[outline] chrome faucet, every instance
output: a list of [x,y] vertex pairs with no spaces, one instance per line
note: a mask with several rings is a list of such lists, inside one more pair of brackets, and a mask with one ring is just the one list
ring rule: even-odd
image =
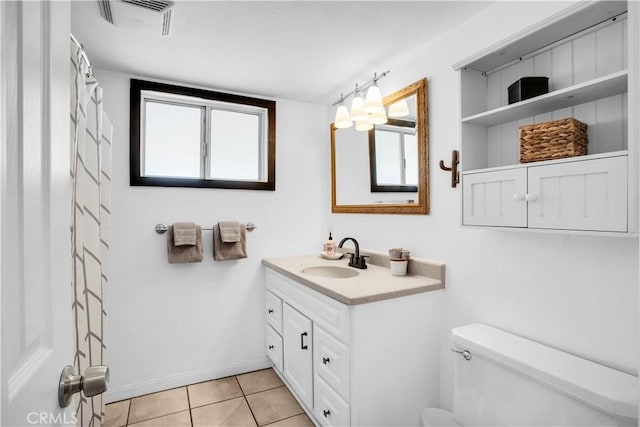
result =
[[354,243],[355,249],[355,253],[348,253],[350,256],[350,260],[348,264],[349,266],[360,269],[367,269],[366,258],[368,256],[360,256],[359,245],[356,239],[351,237],[345,237],[339,242],[338,247],[342,248],[344,243],[348,240],[350,240]]

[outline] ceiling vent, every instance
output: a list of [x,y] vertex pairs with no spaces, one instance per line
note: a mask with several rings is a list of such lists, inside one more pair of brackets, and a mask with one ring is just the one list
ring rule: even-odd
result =
[[160,0],[97,0],[101,16],[107,21],[116,26],[146,33],[157,36],[168,36],[170,32],[171,16],[172,12],[173,2]]

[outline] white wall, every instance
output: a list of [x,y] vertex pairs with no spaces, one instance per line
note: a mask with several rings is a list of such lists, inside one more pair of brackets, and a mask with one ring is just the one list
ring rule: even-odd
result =
[[[135,187],[129,187],[129,76],[97,69],[96,76],[104,90],[105,109],[114,125],[112,211],[112,244],[110,250],[110,279],[106,295],[107,325],[106,338],[108,363],[111,369],[111,388],[106,400],[112,401],[172,387],[268,366],[264,344],[264,292],[262,258],[299,253],[314,253],[320,250],[327,230],[325,226],[329,200],[326,166],[329,162],[329,131],[325,122],[326,108],[302,103],[277,100],[276,173],[276,191]],[[212,232],[203,231],[204,259],[202,263],[171,265],[166,262],[166,237],[155,233],[154,224],[190,221],[209,227],[221,220],[253,221],[259,228],[247,236],[248,259],[235,261],[217,262],[212,259]]]
[[384,251],[389,247],[402,246],[411,250],[412,256],[437,260],[446,263],[446,314],[440,339],[441,345],[441,406],[450,409],[452,393],[452,368],[449,338],[451,328],[473,322],[483,322],[636,375],[639,351],[638,338],[638,239],[463,229],[459,228],[460,188],[450,188],[450,175],[437,167],[441,158],[449,165],[452,150],[460,147],[459,76],[450,65],[505,38],[566,7],[568,3],[516,2],[498,2],[417,52],[405,52],[401,58],[390,59],[369,69],[389,69],[393,72],[379,84],[383,92],[388,93],[426,76],[429,81],[429,101],[431,212],[430,216],[409,216],[336,214],[330,215],[329,224],[338,240],[346,235],[355,236],[363,248]]
[[[317,252],[329,227],[337,240],[347,235],[356,237],[364,249],[383,251],[392,246],[408,247],[415,257],[439,260],[447,264],[446,313],[441,335],[428,338],[441,344],[441,406],[451,408],[452,367],[449,349],[450,328],[472,322],[483,322],[631,373],[637,373],[638,346],[638,239],[475,230],[459,228],[460,188],[450,189],[450,176],[437,168],[440,158],[449,163],[452,150],[460,147],[458,75],[450,65],[568,6],[562,2],[498,2],[419,51],[405,52],[362,70],[363,76],[373,70],[392,69],[392,74],[379,83],[386,94],[426,76],[429,80],[431,216],[329,214],[330,171],[328,122],[332,113],[323,107],[278,100],[277,148],[277,192],[235,190],[128,187],[128,154],[129,76],[98,70],[97,76],[105,90],[105,108],[115,126],[113,185],[113,229],[110,284],[106,292],[108,316],[108,362],[112,369],[112,400],[223,375],[267,363],[263,346],[264,330],[261,257]],[[213,262],[210,245],[206,246],[204,263],[192,265],[167,265],[164,238],[153,231],[154,224],[190,220],[207,226],[225,218],[256,222],[258,229],[248,236],[249,259],[223,263]]]

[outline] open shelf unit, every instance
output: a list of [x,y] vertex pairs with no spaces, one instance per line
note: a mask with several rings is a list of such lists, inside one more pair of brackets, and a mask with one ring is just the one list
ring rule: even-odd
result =
[[462,123],[478,125],[488,127],[537,115],[609,97],[627,92],[627,69],[558,90],[513,104],[501,107],[463,118]]
[[[543,23],[481,52],[453,66],[461,72],[461,133],[462,225],[536,229],[616,233],[637,236],[637,183],[631,181],[637,178],[637,141],[629,142],[630,122],[635,125],[637,118],[630,114],[629,65],[635,63],[629,52],[635,52],[638,41],[628,38],[628,4],[624,1],[603,1],[574,5]],[[520,164],[519,126],[573,117],[587,124],[589,140],[588,156]],[[531,76],[549,76],[550,93],[508,105],[507,87],[519,79]]]

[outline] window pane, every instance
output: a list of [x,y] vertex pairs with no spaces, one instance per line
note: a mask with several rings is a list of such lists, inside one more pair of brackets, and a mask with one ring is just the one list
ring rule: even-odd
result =
[[185,178],[199,178],[201,174],[201,109],[197,107],[151,102],[146,102],[144,154],[144,176],[178,177]]
[[400,134],[396,132],[376,130],[375,135],[376,165],[377,185],[397,185],[402,184],[400,141]]
[[417,139],[415,134],[404,134],[405,152],[405,162],[406,184],[418,186],[418,160]]
[[261,173],[260,126],[260,115],[229,111],[211,110],[211,155],[209,177],[215,179],[240,180],[248,180],[259,181],[264,179]]

